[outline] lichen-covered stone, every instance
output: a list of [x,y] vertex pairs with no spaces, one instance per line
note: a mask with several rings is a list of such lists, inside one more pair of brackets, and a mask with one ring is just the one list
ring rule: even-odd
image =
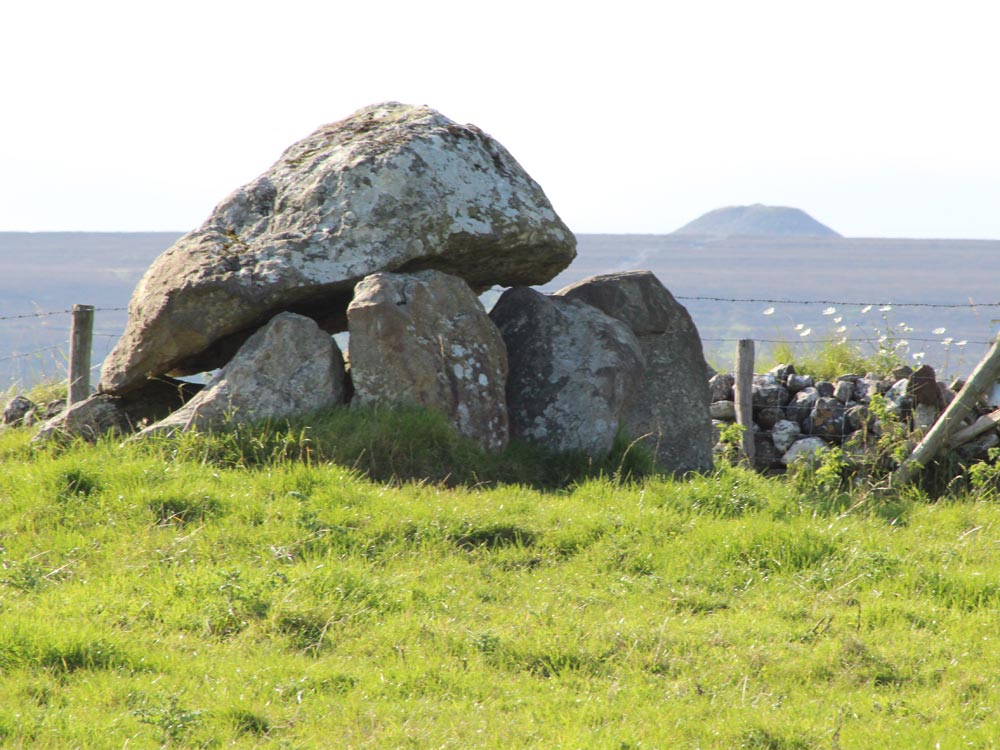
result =
[[189,374],[222,366],[251,333],[282,310],[313,316],[328,332],[345,329],[344,313],[356,283],[373,272],[436,269],[464,278],[477,292],[494,285],[542,284],[552,278],[575,258],[575,238],[555,213],[540,187],[502,146],[473,125],[461,126],[430,108],[390,103],[364,108],[345,120],[325,126],[289,148],[271,169],[221,202],[203,225],[180,239],[154,262],[137,287],[130,303],[128,328],[103,367],[99,390],[116,394],[128,392],[148,378],[164,373]]
[[622,425],[631,438],[641,437],[656,457],[657,465],[661,470],[678,474],[709,471],[713,465],[710,396],[701,341],[694,323],[688,312],[650,271],[628,271],[592,277],[557,291],[557,295],[582,301],[621,321],[629,327],[638,339],[645,364],[640,381],[623,414]]
[[352,404],[420,405],[439,410],[449,417],[460,433],[475,440],[488,450],[499,451],[508,443],[508,423],[505,392],[507,376],[507,352],[500,333],[473,292],[463,280],[437,271],[423,271],[410,274],[379,273],[368,277],[357,285],[355,296],[347,310],[350,335],[351,375],[355,393]]
[[[526,287],[516,287],[505,291],[489,314],[502,334],[508,350],[509,364],[507,399],[511,437],[538,443],[556,451],[580,451],[601,458],[609,452],[628,402],[640,381],[644,364],[642,349],[631,329],[620,321],[581,301],[560,296],[547,296]],[[701,369],[703,385],[705,371]]]
[[193,398],[181,408],[139,432],[137,438],[158,434],[172,434],[194,429],[202,431],[226,429],[236,425],[271,418],[284,418],[315,412],[344,402],[344,362],[337,344],[308,317],[282,312],[251,336],[227,365]]

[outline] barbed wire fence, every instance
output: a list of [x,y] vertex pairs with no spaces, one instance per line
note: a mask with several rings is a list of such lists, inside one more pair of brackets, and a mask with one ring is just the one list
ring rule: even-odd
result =
[[[46,326],[34,329],[29,337],[36,341],[46,339],[45,345],[38,345],[21,348],[8,345],[9,352],[0,355],[0,391],[29,387],[37,382],[54,382],[67,379],[69,375],[69,356],[72,327],[68,324],[60,326]],[[62,317],[71,318],[74,308],[55,310],[41,310],[30,313],[0,315],[0,326]],[[97,348],[101,359],[109,353],[114,343],[120,336],[120,330],[124,326],[112,326],[91,331],[92,337],[103,340],[105,344]],[[92,312],[119,313],[127,311],[127,307],[96,307]],[[34,360],[35,370],[27,375],[16,366],[22,362]],[[89,367],[90,373],[100,369],[101,363]],[[54,340],[58,343],[47,343]]]
[[[975,315],[980,318],[978,329],[983,330],[1000,323],[1000,319],[984,320],[979,311],[1000,310],[1000,301],[983,303],[968,302],[866,301],[831,299],[808,300],[771,297],[729,297],[713,295],[676,295],[676,299],[689,307],[703,303],[731,306],[758,306],[736,314],[740,323],[739,334],[716,334],[717,326],[705,325],[694,316],[706,348],[718,352],[723,348],[730,348],[735,357],[735,348],[739,341],[750,338],[761,344],[794,348],[843,344],[856,345],[911,347],[915,344],[939,344],[946,351],[991,345],[994,334],[977,338],[947,336],[950,326],[941,326],[930,331],[934,336],[912,335],[920,333],[902,323],[891,327],[885,315],[893,310],[928,309]],[[67,363],[70,338],[69,325],[55,328],[46,326],[50,341],[55,337],[59,340],[22,351],[0,352],[0,390],[4,390],[4,382],[17,386],[11,365],[21,360],[39,359],[49,355],[51,369],[58,370],[56,357]],[[0,325],[73,316],[74,309],[69,308],[7,315],[0,315]],[[103,360],[124,329],[123,325],[95,326],[92,336],[105,343],[96,347],[95,358]],[[822,307],[820,318],[829,321],[828,332],[814,335],[816,324],[794,323],[788,311]],[[875,334],[864,335],[862,326],[856,324],[852,327],[843,322],[846,311],[864,315],[873,311],[883,317],[868,329]],[[779,311],[789,318],[790,328],[787,335],[760,335],[768,319],[774,320]],[[66,373],[52,372],[36,373],[42,379],[57,380],[68,376],[68,367]],[[123,313],[127,307],[94,307],[93,313]],[[92,372],[101,369],[99,362],[90,366]],[[923,352],[912,355],[922,359]]]
[[[728,297],[713,295],[677,295],[676,299],[695,310],[706,303],[721,304],[733,309],[741,309],[737,334],[717,333],[719,327],[710,320],[697,321],[698,315],[694,312],[705,349],[727,361],[735,355],[738,342],[751,337],[755,342],[789,351],[801,352],[829,345],[870,346],[873,352],[895,350],[901,359],[909,356],[916,364],[939,356],[943,361],[942,370],[965,367],[964,355],[977,356],[975,349],[993,344],[996,326],[1000,321],[1000,302],[932,302],[877,300],[867,301],[835,299],[796,299],[772,297]],[[889,316],[908,310],[938,311],[946,316],[945,325],[925,326],[925,330],[916,329],[904,322],[892,323]],[[777,333],[779,312],[788,319],[788,330],[778,335],[761,335],[769,320],[776,321],[770,325]],[[823,307],[819,317],[825,324],[799,311]],[[847,320],[848,315],[860,316],[865,319]],[[930,351],[935,344],[939,351]]]

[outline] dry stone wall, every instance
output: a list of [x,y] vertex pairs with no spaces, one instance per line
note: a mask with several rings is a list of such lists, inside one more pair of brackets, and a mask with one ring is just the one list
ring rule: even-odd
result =
[[[960,381],[950,385],[937,379],[932,367],[924,365],[916,370],[903,366],[887,374],[844,374],[829,382],[796,372],[793,365],[781,364],[765,373],[755,374],[752,391],[755,467],[763,472],[782,471],[802,456],[814,455],[837,445],[849,453],[870,451],[886,428],[870,407],[875,394],[884,398],[886,418],[894,420],[916,434],[930,428],[961,387]],[[734,378],[731,373],[721,372],[712,375],[709,381],[710,411],[718,438],[724,425],[735,423]],[[991,447],[1000,446],[1000,434],[993,428],[961,447],[958,452],[965,458],[982,458]],[[984,400],[965,421],[970,424],[990,410]],[[717,442],[716,451],[725,450]]]

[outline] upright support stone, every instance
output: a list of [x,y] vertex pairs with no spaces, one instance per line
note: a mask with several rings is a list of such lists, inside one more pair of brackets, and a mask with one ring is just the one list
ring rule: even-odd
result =
[[75,304],[72,310],[72,317],[70,347],[70,364],[68,398],[67,406],[86,400],[90,394],[90,369],[93,333],[94,307],[90,305]]
[[754,363],[755,358],[754,343],[752,339],[743,339],[738,342],[736,361],[736,368],[734,389],[737,423],[744,427],[743,439],[743,453],[752,466],[755,452],[753,432],[754,423],[752,406]]

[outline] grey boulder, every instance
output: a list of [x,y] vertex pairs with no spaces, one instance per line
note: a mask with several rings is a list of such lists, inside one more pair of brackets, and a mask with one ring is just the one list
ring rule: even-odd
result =
[[654,453],[660,470],[681,474],[692,471],[710,471],[713,466],[713,440],[710,409],[710,388],[705,376],[707,368],[699,335],[691,317],[653,273],[646,271],[629,271],[591,277],[558,291],[557,295],[587,303],[627,325],[638,339],[644,362],[639,383],[624,409],[622,425],[630,437],[641,437]]
[[611,448],[626,407],[641,379],[644,363],[641,346],[630,328],[620,321],[581,301],[561,296],[547,296],[526,287],[507,289],[489,314],[500,330],[508,350],[509,372],[506,392],[511,436],[540,444],[557,451],[580,451],[602,458]]
[[433,268],[461,277],[477,292],[496,285],[540,284],[549,281],[575,257],[575,237],[556,214],[540,187],[499,143],[473,125],[461,126],[428,107],[389,103],[364,108],[344,120],[324,126],[289,148],[269,170],[222,201],[203,225],[183,237],[154,261],[132,295],[126,332],[103,365],[99,391],[121,395],[163,372],[181,375],[215,369],[226,362],[250,334],[279,312],[292,311],[310,316],[331,332],[346,328],[344,314],[354,286],[367,275],[382,271],[412,271]]
[[239,424],[270,418],[284,418],[306,414],[342,404],[345,397],[345,375],[343,358],[336,342],[311,319],[292,313],[280,313],[250,337],[232,360],[193,398],[180,409],[139,432],[137,438],[158,434],[172,434],[194,429],[205,431],[225,429]]
[[352,404],[422,405],[442,412],[453,422],[460,433],[476,440],[487,450],[500,451],[508,442],[508,423],[505,393],[507,374],[507,352],[502,337],[474,293],[462,279],[434,270],[404,274],[382,273],[369,276],[357,285],[354,298],[347,310],[350,338],[351,379],[355,390]]

